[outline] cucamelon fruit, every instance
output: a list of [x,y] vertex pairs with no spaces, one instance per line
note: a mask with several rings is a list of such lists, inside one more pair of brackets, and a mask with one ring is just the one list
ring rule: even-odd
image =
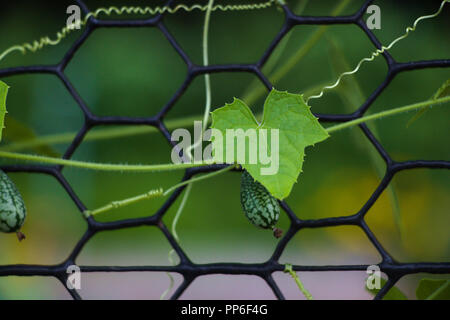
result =
[[15,232],[20,240],[23,240],[25,237],[20,231],[26,217],[26,208],[21,195],[15,185],[6,174],[0,169],[0,232],[11,233]]
[[272,229],[275,237],[279,238],[282,234],[282,230],[275,227],[280,215],[280,210],[278,202],[262,184],[257,181],[246,171],[243,171],[241,178],[241,190],[240,194],[242,207],[247,218],[255,225],[264,229]]

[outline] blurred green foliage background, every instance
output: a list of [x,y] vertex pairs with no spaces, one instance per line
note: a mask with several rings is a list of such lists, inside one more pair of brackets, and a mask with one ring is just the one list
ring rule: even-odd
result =
[[[182,84],[187,74],[187,66],[157,28],[133,28],[129,29],[96,29],[65,70],[68,77],[95,115],[151,116],[156,114]],[[399,261],[448,261],[450,257],[448,227],[450,223],[449,171],[416,169],[399,173],[391,183],[397,198],[404,230],[401,237],[394,221],[391,197],[385,191],[366,217],[368,225],[391,255]],[[381,181],[375,165],[381,163],[359,129],[355,128],[335,134],[325,142],[308,149],[304,170],[287,202],[301,219],[313,219],[354,214],[368,199]],[[270,257],[277,243],[270,232],[257,229],[246,220],[239,203],[240,176],[237,172],[195,184],[188,203],[178,225],[181,246],[194,262],[263,262]],[[23,229],[28,238],[20,244],[14,235],[0,234],[0,264],[56,264],[65,259],[87,228],[86,224],[72,201],[53,177],[40,174],[10,173],[27,203],[28,218]],[[278,89],[301,93],[335,81],[337,70],[345,63],[352,67],[362,58],[370,55],[374,47],[362,30],[352,25],[338,25],[323,29],[319,26],[296,26],[272,55],[273,71],[263,69],[269,78],[319,30],[325,31],[308,51],[274,86]],[[23,132],[34,132],[36,136],[78,132],[84,122],[83,114],[60,81],[54,75],[21,75],[2,78],[10,87],[5,136],[1,148],[7,148],[24,139]],[[283,24],[283,13],[275,7],[263,10],[236,12],[214,12],[211,19],[209,57],[211,64],[257,62]],[[406,126],[413,112],[368,124],[394,160],[449,159],[449,108],[434,108],[410,126]],[[301,230],[290,242],[279,262],[305,265],[379,263],[380,257],[361,230],[354,226]],[[167,265],[168,242],[157,228],[141,227],[97,234],[89,241],[76,262],[81,265]],[[111,201],[135,195],[160,186],[166,188],[178,182],[184,173],[130,174],[106,173],[67,168],[62,171],[76,193],[88,208],[96,208]],[[0,50],[47,35],[53,36],[66,22],[68,1],[16,1],[0,4]],[[154,164],[170,162],[170,144],[156,131],[143,134],[103,140],[86,140],[74,154],[73,159],[101,162]],[[83,274],[81,295],[86,298],[158,298],[170,282],[164,273]],[[326,93],[322,99],[310,100],[313,112],[343,114],[359,108],[358,97],[364,101],[386,77],[387,67],[381,56],[375,62],[364,65],[354,78],[343,83],[342,88]],[[369,109],[370,113],[429,99],[450,75],[449,69],[428,69],[399,74]],[[421,23],[416,31],[392,50],[393,57],[399,62],[448,58],[450,50],[448,39],[450,4],[439,17]],[[257,277],[216,275],[198,278],[181,298],[273,298],[273,292]],[[365,272],[299,273],[315,298],[367,299],[371,297],[364,289]],[[374,1],[381,9],[381,30],[373,30],[382,43],[387,44],[402,33],[418,16],[433,13],[441,1]],[[265,94],[257,95],[264,88],[254,75],[246,73],[223,73],[211,75],[213,109],[237,97],[243,98],[255,112],[261,112]],[[165,16],[164,24],[195,64],[202,64],[202,29],[204,13],[196,11]],[[33,277],[0,277],[0,298],[70,298],[56,279]],[[198,76],[164,119],[168,127],[175,120],[196,116],[201,119],[205,101],[204,78]],[[56,64],[80,35],[81,31],[73,33],[58,46],[48,47],[34,54],[13,53],[0,62],[0,68],[39,64]],[[288,6],[307,15],[329,15],[340,4],[343,8],[340,15],[353,14],[364,1],[301,1],[287,0]],[[98,216],[101,222],[152,215],[165,200],[157,199]],[[287,298],[303,299],[288,274],[273,275]],[[92,1],[87,1],[91,9],[112,5],[158,5],[159,1]],[[69,143],[65,142],[40,148],[17,150],[26,153],[63,154]],[[420,275],[403,278],[398,285],[412,297]],[[170,226],[180,200],[165,214],[164,223]],[[285,231],[290,224],[284,214],[279,224]],[[182,277],[174,274],[178,284]]]

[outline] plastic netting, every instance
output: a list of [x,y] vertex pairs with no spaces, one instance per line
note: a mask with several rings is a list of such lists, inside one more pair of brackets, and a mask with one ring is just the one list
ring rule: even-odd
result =
[[[273,86],[263,73],[261,69],[282,39],[291,29],[301,25],[319,25],[352,24],[361,28],[376,48],[380,49],[382,45],[362,18],[368,7],[373,1],[368,0],[356,13],[346,16],[298,16],[291,11],[288,6],[282,6],[285,19],[281,29],[258,61],[251,64],[232,64],[201,66],[193,63],[164,25],[163,14],[141,20],[102,20],[91,18],[81,35],[67,52],[59,64],[48,66],[31,66],[0,69],[0,78],[21,74],[53,74],[58,77],[84,114],[85,120],[84,125],[63,155],[63,159],[70,159],[83,140],[89,130],[98,125],[134,125],[138,124],[156,127],[172,145],[170,133],[163,123],[164,117],[185,92],[195,77],[207,74],[222,72],[243,72],[255,74],[269,91]],[[88,228],[66,260],[56,265],[0,265],[0,277],[9,276],[45,276],[58,278],[74,299],[82,299],[77,291],[66,287],[67,269],[70,265],[76,265],[75,261],[86,244],[96,233],[107,230],[114,230],[146,225],[150,225],[160,229],[180,258],[179,264],[174,266],[80,266],[81,272],[173,272],[183,275],[183,281],[176,289],[170,299],[177,299],[198,276],[214,274],[253,275],[263,278],[278,299],[284,299],[282,292],[272,277],[272,273],[285,270],[285,266],[278,261],[287,244],[300,229],[352,225],[361,228],[383,259],[377,266],[388,276],[388,280],[375,297],[380,300],[394,284],[405,275],[424,272],[425,273],[450,274],[450,262],[436,263],[398,263],[382,246],[364,220],[365,215],[386,188],[397,172],[418,168],[441,169],[450,169],[450,161],[429,161],[421,160],[398,162],[392,159],[365,124],[360,124],[360,128],[368,140],[376,149],[386,163],[386,173],[376,189],[359,211],[352,215],[319,219],[302,220],[288,206],[285,202],[280,202],[282,208],[290,219],[290,227],[278,244],[269,260],[263,263],[226,263],[196,264],[191,261],[162,221],[163,216],[174,203],[184,187],[175,191],[156,213],[147,217],[107,222],[98,222],[92,217],[87,218]],[[144,27],[159,29],[187,65],[188,73],[182,85],[156,116],[144,118],[114,116],[102,117],[93,115],[65,74],[65,68],[95,28]],[[450,68],[450,60],[417,61],[402,63],[396,61],[387,51],[382,54],[389,68],[386,77],[357,110],[350,114],[315,114],[323,122],[346,122],[363,116],[381,93],[385,90],[396,75],[405,71],[429,68]],[[82,213],[87,209],[83,203],[77,196],[62,173],[63,166],[33,165],[9,165],[2,168],[7,172],[30,172],[47,174],[55,177]],[[293,265],[293,271],[366,271],[369,265]],[[224,167],[220,165],[187,169],[183,179],[188,179],[200,173],[211,172]],[[80,0],[76,0],[86,15],[90,9]],[[85,217],[80,213],[80,219]]]

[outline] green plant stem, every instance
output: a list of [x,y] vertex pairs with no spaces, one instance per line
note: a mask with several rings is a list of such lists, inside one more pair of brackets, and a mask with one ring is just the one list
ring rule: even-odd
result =
[[430,15],[421,16],[415,20],[412,27],[408,26],[405,33],[393,40],[390,44],[386,46],[382,46],[371,54],[370,57],[366,57],[362,59],[358,62],[356,66],[353,70],[341,73],[335,82],[332,84],[324,87],[320,93],[316,95],[308,97],[306,103],[308,104],[311,99],[317,99],[322,97],[326,90],[330,90],[336,88],[344,77],[357,73],[362,65],[366,62],[370,62],[372,61],[381,54],[390,49],[394,47],[396,43],[408,37],[410,33],[415,31],[417,26],[420,21],[433,18],[439,15],[443,9],[444,5],[450,1],[450,0],[443,0],[438,10],[434,13]]
[[[351,112],[363,103],[366,99],[362,89],[356,79],[355,75],[351,75],[342,82],[340,87],[334,92],[340,97],[347,112]],[[385,172],[385,162],[380,156],[378,152],[367,140],[361,141],[360,139],[360,132],[354,130],[352,133],[356,146],[364,149],[364,152],[368,154],[373,165],[376,173],[379,179],[383,179]],[[329,58],[333,72],[333,74],[336,78],[342,72],[351,68],[338,42],[330,37],[328,37],[329,47]],[[394,185],[396,184],[392,181],[387,187],[386,191],[387,191],[391,205],[395,224],[399,232],[400,242],[404,233],[404,226],[402,222],[401,213],[397,196]],[[377,129],[374,123],[371,128],[372,133],[377,137]],[[440,96],[434,96],[429,99],[436,99]],[[424,108],[420,110],[427,110]]]
[[[102,171],[136,172],[149,172],[168,171],[185,169],[193,167],[204,166],[214,164],[210,161],[189,163],[173,164],[145,165],[105,164],[55,158],[51,157],[33,155],[10,152],[0,151],[0,157],[33,162],[67,166]],[[450,96],[425,101],[400,107],[366,116],[340,124],[326,128],[326,132],[330,133],[352,127],[365,122],[382,118],[425,107],[431,105],[438,105],[450,101]]]
[[383,117],[392,116],[401,113],[429,106],[434,104],[438,105],[450,101],[450,96],[448,96],[443,98],[425,101],[413,104],[384,111],[380,112],[353,120],[326,128],[326,131],[329,133],[352,127],[359,124],[369,121],[378,119]]
[[[93,141],[117,138],[159,132],[157,128],[149,126],[120,126],[122,127],[109,128],[105,128],[89,131],[83,141]],[[74,139],[78,132],[68,132],[66,133],[62,133],[43,136],[33,139],[24,140],[4,145],[0,147],[0,151],[19,151],[25,149],[29,149],[44,145],[52,145],[66,143],[70,143]],[[202,119],[202,115],[195,115],[197,116],[188,117],[165,121],[165,124],[168,130],[171,130],[182,127],[188,127],[193,125],[194,121]]]
[[162,188],[151,190],[149,192],[121,200],[111,202],[108,204],[96,209],[92,210],[86,210],[84,213],[85,216],[93,216],[110,211],[111,210],[120,208],[134,204],[141,201],[150,199],[158,197],[164,197],[169,195],[170,193],[183,186],[192,184],[199,181],[211,178],[236,168],[236,165],[231,165],[217,171],[213,172],[181,182],[169,188],[164,192]]
[[450,280],[446,280],[448,281],[443,285],[440,287],[424,300],[433,300],[437,297],[438,297],[440,293],[441,293],[445,290],[446,290],[450,283]]
[[[176,230],[178,220],[183,212],[192,189],[193,184],[191,183],[186,187],[186,191],[184,193],[183,199],[182,199],[179,207],[172,222],[172,229],[171,227],[172,234],[175,240],[179,241],[178,234]],[[173,287],[175,282],[172,275],[168,272],[166,272],[167,276],[168,276],[170,281],[169,286],[161,295],[160,300],[163,300]],[[175,259],[176,254],[175,249],[171,248],[167,257],[168,261],[169,259],[170,264],[174,266],[176,264]]]
[[[238,10],[236,11],[263,9],[272,6],[275,2],[275,0],[270,0],[260,3],[238,4],[224,5],[220,4],[213,7],[206,6],[199,4],[185,5],[187,4],[179,4],[175,6],[171,6],[141,7],[137,6],[107,7],[108,8],[102,7],[98,8],[94,11],[89,12],[81,21],[64,26],[61,30],[56,33],[56,37],[52,39],[50,37],[46,36],[32,42],[12,46],[4,51],[0,53],[0,61],[4,59],[6,56],[15,51],[20,51],[23,55],[27,52],[35,52],[42,49],[47,46],[56,46],[71,33],[79,26],[84,28],[90,18],[97,18],[102,14],[109,16],[114,14],[117,15],[130,14],[151,15],[167,13],[173,14],[180,10],[191,12],[195,10],[208,11],[206,10],[213,11],[218,10],[225,11]],[[282,0],[277,0],[280,4]]]
[[[203,32],[203,62],[204,66],[208,66],[209,62],[208,55],[208,40],[209,28],[211,12],[212,7],[214,3],[214,0],[210,0],[208,3],[208,8],[206,12],[205,17]],[[210,76],[208,73],[204,75],[205,81],[205,92],[206,98],[204,114],[203,123],[203,131],[205,131],[207,127],[207,124],[209,120],[209,115],[211,107],[211,89]]]
[[[189,196],[192,189],[193,183],[191,183],[187,185],[184,195],[176,213],[174,219],[172,223],[171,230],[172,234],[177,241],[179,240],[178,234],[176,230],[176,228],[177,224],[187,202]],[[174,264],[172,260],[171,262],[173,264]]]
[[113,209],[117,209],[121,207],[127,206],[141,201],[143,200],[147,200],[153,198],[158,197],[163,195],[163,192],[162,187],[161,189],[155,190],[151,190],[151,191],[141,195],[136,196],[119,201],[114,201],[106,205],[92,211],[88,210],[85,211],[84,214],[86,217],[95,215],[109,211]]
[[[205,81],[205,95],[206,97],[204,114],[203,119],[202,131],[198,141],[194,142],[187,151],[187,155],[191,161],[192,159],[190,151],[202,143],[203,134],[207,128],[209,119],[209,115],[211,107],[211,87],[210,76],[207,72],[204,77]],[[186,184],[188,184],[186,191],[172,223],[172,233],[176,241],[179,241],[176,229],[177,222],[181,215],[189,197],[193,184],[193,182],[201,180],[200,178],[196,178],[181,183],[167,190],[164,194],[168,193]],[[208,38],[210,19],[212,8],[215,0],[209,0],[208,2],[203,29],[203,38],[202,42],[203,46],[203,62],[204,66],[208,66],[209,63],[208,58]],[[170,279],[170,285],[161,296],[160,299],[163,300],[168,292],[173,288],[174,281],[171,273],[166,273]],[[173,256],[175,252],[173,248],[169,251],[168,258],[173,266],[175,263]],[[220,170],[217,172],[205,176],[211,177],[226,171],[224,170]]]
[[295,281],[300,290],[307,300],[313,300],[313,298],[312,296],[307,289],[306,289],[301,281],[297,275],[295,271],[293,271],[292,266],[291,264],[287,264],[286,263],[284,272],[289,273]]
[[[443,84],[433,95],[430,99],[437,99],[441,97],[450,95],[450,79],[447,79]],[[432,108],[431,107],[430,105],[429,107],[425,108],[422,109],[413,116],[408,122],[406,126],[408,128],[427,111]]]
[[187,163],[173,164],[141,165],[116,164],[98,163],[63,159],[43,156],[0,151],[0,158],[6,158],[54,165],[63,165],[68,167],[72,167],[102,171],[131,172],[153,172],[168,171],[181,170],[194,167],[210,165],[213,162],[201,162]]
[[165,191],[164,190],[163,196],[165,196],[169,194],[180,187],[181,187],[188,184],[196,182],[213,177],[221,174],[232,169],[236,168],[236,165],[231,165],[224,168],[214,172],[184,181],[180,183],[173,186]]
[[[31,149],[42,146],[69,143],[76,137],[77,132],[68,132],[63,133],[40,136],[36,138],[19,141],[0,146],[0,151],[16,152],[26,149]],[[122,127],[109,128],[105,128],[89,131],[83,140],[83,142],[106,140],[153,133],[159,132],[157,128],[149,126],[120,126]],[[194,122],[202,119],[202,115],[198,115],[189,117],[170,120],[164,123],[169,131],[179,128],[188,128],[192,126]],[[314,86],[313,91],[319,91],[325,84],[317,86]],[[255,116],[259,119],[262,118],[262,112]],[[210,124],[210,118],[206,123]]]
[[[186,189],[180,205],[173,220],[171,230],[173,236],[176,241],[180,241],[178,235],[176,231],[176,226],[179,219],[183,211],[189,197],[193,184],[189,184]],[[172,289],[174,285],[174,279],[172,275],[168,272],[166,272],[167,276],[168,276],[170,281],[169,283],[169,287],[164,291],[160,297],[160,300],[164,300],[166,296]],[[176,264],[175,258],[176,252],[173,248],[169,251],[168,255],[168,259],[172,266]]]

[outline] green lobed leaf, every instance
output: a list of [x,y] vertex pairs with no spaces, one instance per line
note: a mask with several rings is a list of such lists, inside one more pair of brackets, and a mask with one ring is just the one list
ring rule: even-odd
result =
[[420,280],[419,284],[416,290],[417,299],[424,300],[450,300],[450,280],[440,279],[427,279],[425,278]]
[[2,133],[5,126],[4,125],[5,116],[7,112],[6,107],[6,100],[9,87],[8,85],[1,81],[0,82],[0,142],[2,138]]
[[[401,290],[394,286],[384,295],[383,300],[408,300],[406,296]],[[374,296],[376,296],[380,290],[381,289],[368,289],[365,285],[365,289]],[[381,287],[383,287],[387,282],[384,278],[380,278]]]
[[[261,174],[261,169],[268,167],[260,162],[258,157],[258,163],[252,164],[248,163],[249,155],[249,148],[246,144],[246,163],[240,163],[252,176],[256,180],[266,187],[273,196],[281,200],[287,197],[302,170],[305,148],[322,141],[330,136],[320,124],[315,116],[311,113],[310,108],[304,101],[302,95],[279,91],[272,89],[265,101],[262,124],[258,123],[250,109],[243,101],[236,99],[231,103],[212,112],[212,128],[219,130],[223,136],[223,145],[226,146],[226,129],[256,129],[259,135],[261,129],[279,129],[279,168],[277,174],[267,175]],[[271,155],[271,138],[269,132],[267,150]],[[239,162],[236,155],[234,151],[234,162]],[[224,149],[224,162],[226,162],[226,149]],[[260,152],[259,144],[256,152]]]

